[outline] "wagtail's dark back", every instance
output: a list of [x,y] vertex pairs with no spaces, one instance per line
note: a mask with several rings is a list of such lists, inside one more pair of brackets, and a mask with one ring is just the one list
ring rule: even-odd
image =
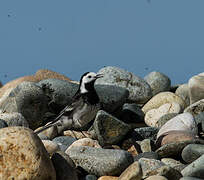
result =
[[39,133],[53,126],[57,126],[58,130],[59,131],[60,131],[72,128],[80,128],[84,126],[90,122],[92,120],[93,120],[96,115],[96,114],[100,108],[100,105],[99,98],[94,87],[94,84],[97,79],[103,77],[103,75],[101,74],[97,74],[93,72],[87,72],[81,76],[79,88],[73,97],[71,103],[64,108],[55,119],[40,129],[34,132]]

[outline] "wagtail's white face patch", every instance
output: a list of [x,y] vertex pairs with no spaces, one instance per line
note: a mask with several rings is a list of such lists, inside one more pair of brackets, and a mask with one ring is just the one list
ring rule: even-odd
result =
[[81,93],[85,93],[88,92],[86,88],[85,89],[85,84],[87,84],[93,82],[97,79],[103,77],[102,74],[97,74],[93,72],[90,72],[88,73],[82,77],[81,86],[80,88],[81,92]]

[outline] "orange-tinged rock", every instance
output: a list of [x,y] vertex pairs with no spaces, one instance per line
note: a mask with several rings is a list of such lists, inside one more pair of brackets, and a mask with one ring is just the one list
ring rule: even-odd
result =
[[99,180],[118,180],[118,177],[110,176],[101,176],[101,177],[97,179]]

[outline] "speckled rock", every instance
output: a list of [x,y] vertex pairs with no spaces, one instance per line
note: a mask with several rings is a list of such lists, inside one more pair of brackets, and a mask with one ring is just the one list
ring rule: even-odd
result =
[[4,110],[4,112],[10,113],[13,112],[18,112],[22,114],[28,122],[31,129],[35,129],[43,123],[45,117],[45,113],[48,112],[48,108],[47,103],[48,105],[48,99],[41,88],[34,83],[32,82],[21,82],[23,83],[19,84],[16,88],[11,91],[8,98],[1,104],[0,108]]
[[[7,88],[0,98],[0,105],[1,107],[2,103],[4,103],[4,101],[8,98],[10,93],[14,88],[9,88],[8,90]],[[1,88],[0,90],[1,92]]]
[[44,145],[46,149],[50,156],[56,152],[60,150],[58,144],[53,142],[49,140],[42,140],[42,142]]
[[152,109],[148,111],[145,115],[145,122],[148,126],[155,127],[158,120],[164,115],[170,113],[180,113],[182,110],[179,104],[174,102],[170,103],[167,103],[162,105],[158,108],[156,109]]
[[152,90],[153,96],[159,93],[160,92],[169,91],[170,89],[171,84],[171,80],[164,74],[159,72],[154,72],[156,71],[152,72],[145,76],[144,79],[150,86]]
[[192,114],[194,117],[202,112],[204,112],[204,99],[202,99],[192,104],[185,109],[184,112],[188,112]]
[[1,151],[0,168],[0,177],[2,177],[2,180],[13,179],[22,179],[43,180],[47,179],[51,180],[55,180],[56,178],[55,170],[50,159],[48,154],[44,146],[38,136],[34,134],[32,130],[24,127],[8,127],[6,128],[0,129],[0,147]]
[[142,103],[144,103],[152,97],[152,93],[151,88],[148,83],[141,78],[136,76],[133,74],[129,72],[124,70],[117,67],[113,67],[110,66],[100,69],[98,73],[100,73],[104,74],[104,77],[96,81],[96,84],[110,85],[114,85],[128,89],[129,93],[129,98],[127,99],[131,102]]
[[160,128],[168,121],[178,115],[178,113],[170,113],[166,114],[159,118],[159,119],[155,124],[156,127]]
[[190,101],[189,90],[188,84],[181,84],[183,85],[179,85],[179,86],[176,90],[175,94],[182,98],[185,102],[186,106],[189,106],[190,105]]
[[51,159],[53,163],[54,167],[56,171],[56,179],[59,180],[78,180],[77,172],[75,166],[73,162],[68,155],[60,151],[57,152],[53,154]]
[[189,89],[190,99],[190,103],[192,104],[202,99],[204,99],[204,73],[201,73],[197,75],[192,77],[192,78],[189,79],[188,83]]
[[125,103],[122,108],[120,118],[121,120],[127,123],[135,123],[144,122],[144,114],[140,107],[136,104],[135,103],[129,104],[130,103]]
[[92,147],[101,148],[101,147],[98,142],[99,141],[88,138],[84,138],[77,140],[72,143],[67,149],[66,151],[67,151],[71,148],[79,146],[87,146]]
[[142,178],[142,170],[141,170],[139,162],[135,162],[133,163],[119,176],[118,180],[141,180]]
[[194,161],[204,154],[204,145],[202,144],[190,144],[188,145],[184,148],[182,152],[182,156],[183,160],[187,163],[190,163]]
[[141,141],[140,146],[143,153],[146,152],[151,152],[152,151],[151,144],[151,140],[149,139],[143,139],[145,140]]
[[0,118],[4,120],[8,125],[9,126],[20,126],[29,127],[29,125],[27,121],[22,115],[21,113],[13,112],[11,113],[0,113]]
[[183,166],[185,165],[181,163],[181,162],[171,158],[162,158],[161,161],[162,162],[167,165],[173,168],[175,168],[182,165]]
[[184,147],[188,145],[189,144],[195,143],[195,141],[183,141],[179,142],[175,142],[168,144],[166,144],[157,149],[156,151],[161,158],[172,157],[177,157],[175,156],[180,155]]
[[63,135],[66,136],[70,136],[77,139],[86,138],[92,138],[93,137],[91,133],[87,131],[79,131],[69,130],[65,130],[67,131],[63,131]]
[[183,99],[175,94],[171,92],[162,92],[156,95],[152,98],[144,105],[142,109],[144,113],[148,112],[149,110],[158,108],[159,107],[164,104],[169,103],[174,103],[172,102],[178,103],[181,107],[183,110],[186,106],[186,105]]
[[150,176],[144,180],[169,180],[163,176],[155,175],[154,176]]
[[140,158],[144,158],[151,159],[159,160],[159,156],[158,153],[154,152],[143,152],[145,153],[141,153],[134,157],[134,161],[138,161]]
[[121,150],[104,149],[100,148],[96,148],[85,146],[81,146],[79,147],[74,147],[70,149],[66,152],[74,162],[76,165],[81,167],[87,171],[88,173],[93,174],[98,176],[102,176],[106,175],[115,176],[120,175],[132,162],[133,164],[133,158],[131,154],[125,151]]
[[202,156],[198,158],[198,159],[194,161],[181,171],[182,175],[185,176],[190,176],[204,179],[204,155],[202,155]]
[[182,176],[178,171],[174,169],[169,166],[166,165],[162,162],[158,160],[152,159],[141,158],[139,161],[140,165],[142,169],[143,174],[143,178],[145,178],[151,175],[159,175],[164,176],[169,179],[171,180],[171,179],[173,180],[173,177],[175,180],[179,180]]
[[96,133],[97,137],[99,141],[99,144],[103,145],[108,144],[113,144],[117,143],[123,139],[130,129],[129,125],[128,125],[111,115],[102,110],[99,110],[97,114],[94,123],[94,129]]
[[61,151],[65,152],[68,147],[74,142],[76,141],[76,139],[72,137],[66,136],[59,136],[55,138],[52,140],[52,141],[58,144]]
[[166,134],[171,131],[185,131],[190,133],[196,136],[198,131],[197,128],[197,126],[193,117],[190,113],[182,113],[173,118],[164,124],[160,129],[157,135],[157,139],[158,138],[163,135]]
[[7,122],[1,119],[0,120],[0,129],[3,128],[8,127],[8,124],[6,123]]
[[138,128],[134,129],[133,135],[131,136],[133,136],[135,140],[140,140],[147,139],[156,140],[157,132],[158,134],[159,129],[155,127],[140,127],[142,128]]

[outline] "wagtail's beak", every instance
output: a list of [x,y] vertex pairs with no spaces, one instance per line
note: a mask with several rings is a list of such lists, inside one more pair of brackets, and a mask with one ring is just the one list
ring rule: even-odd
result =
[[101,78],[105,75],[102,74],[96,74],[95,78],[96,76],[96,79]]

